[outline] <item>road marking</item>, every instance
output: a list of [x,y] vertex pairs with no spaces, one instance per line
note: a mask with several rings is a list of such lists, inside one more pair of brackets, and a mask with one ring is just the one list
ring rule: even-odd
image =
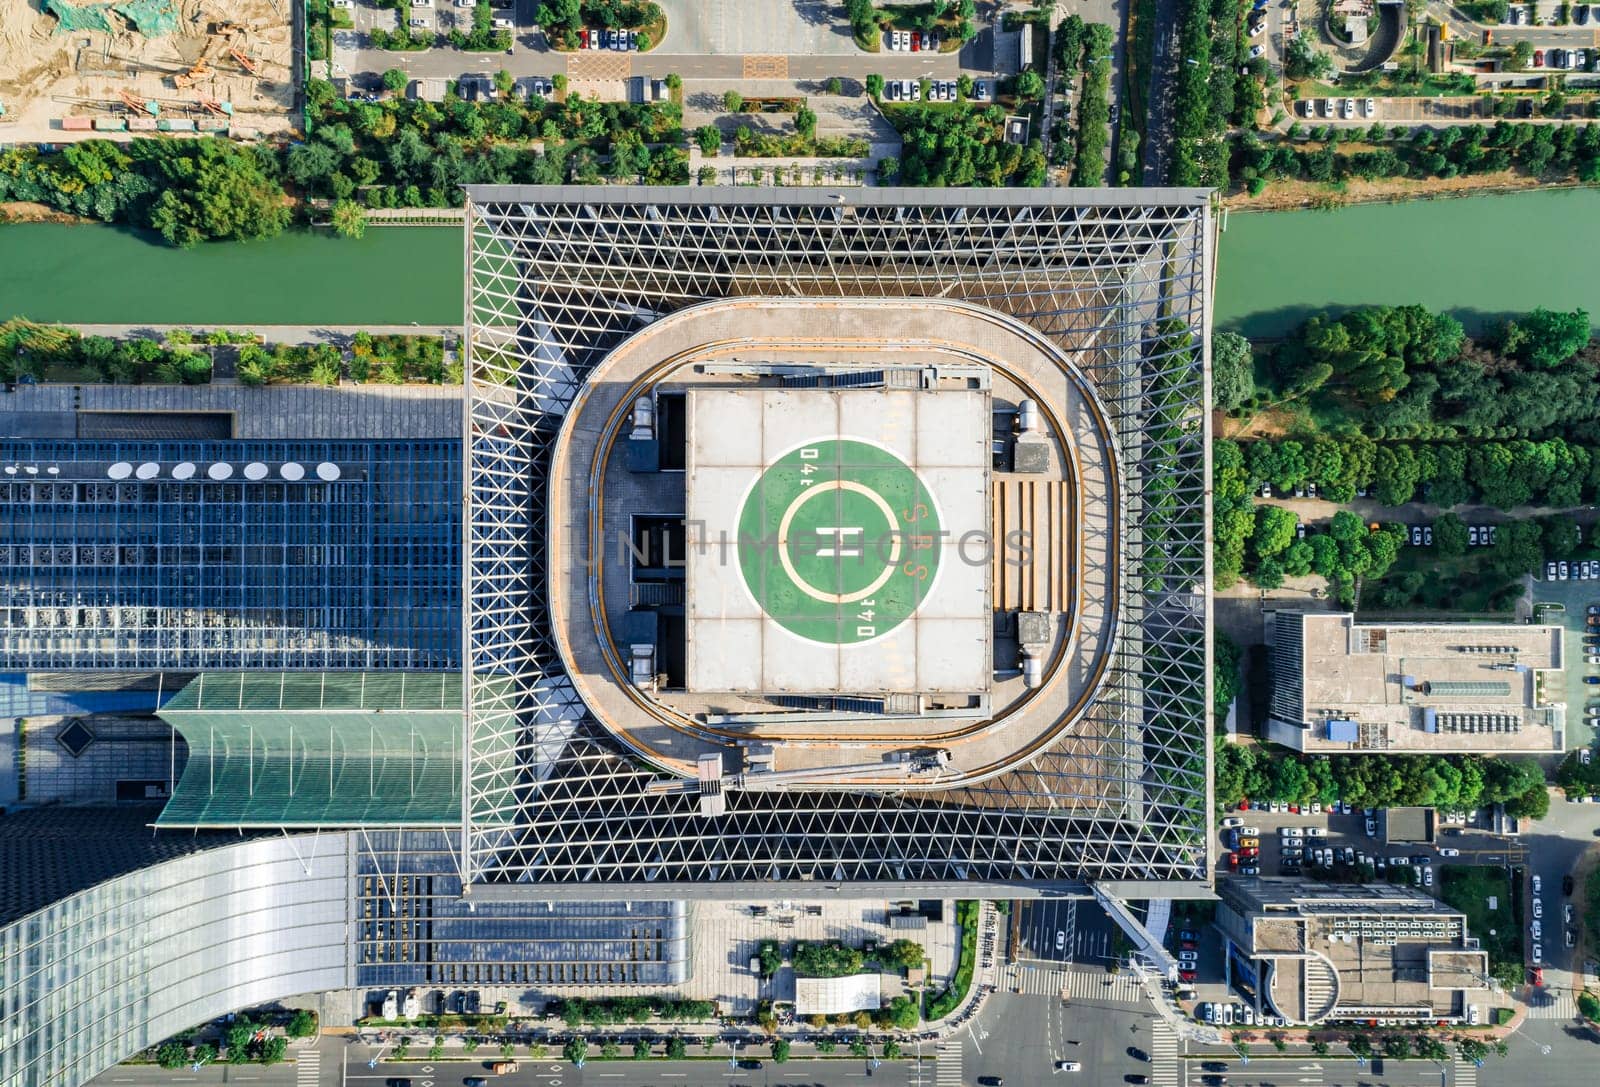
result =
[[962,1087],[962,1047],[958,1041],[942,1041],[936,1045],[935,1087]]

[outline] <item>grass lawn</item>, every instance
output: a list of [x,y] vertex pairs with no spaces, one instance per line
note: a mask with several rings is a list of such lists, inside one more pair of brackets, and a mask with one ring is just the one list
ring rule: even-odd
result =
[[[1446,865],[1440,870],[1441,896],[1447,904],[1466,915],[1469,935],[1478,938],[1489,956],[1491,966],[1507,962],[1521,965],[1524,961],[1520,902],[1514,900],[1514,885],[1503,867],[1475,865]],[[1490,911],[1487,900],[1491,895],[1497,899],[1496,908]]]

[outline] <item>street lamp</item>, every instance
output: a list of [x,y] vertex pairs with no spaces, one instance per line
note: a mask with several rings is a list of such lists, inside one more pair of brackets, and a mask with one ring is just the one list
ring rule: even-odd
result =
[[737,1068],[737,1038],[731,1038],[729,1041],[730,1049],[729,1068]]

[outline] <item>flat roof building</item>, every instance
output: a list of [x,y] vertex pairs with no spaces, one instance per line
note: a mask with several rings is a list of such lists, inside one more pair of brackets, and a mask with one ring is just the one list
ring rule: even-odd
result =
[[1563,628],[1554,625],[1358,622],[1353,615],[1274,611],[1265,618],[1272,670],[1272,692],[1268,739],[1300,751],[1322,754],[1361,752],[1472,752],[1485,754],[1556,751],[1564,748]]
[[1256,994],[1258,1009],[1298,1024],[1383,1018],[1418,1024],[1466,1019],[1469,994],[1488,990],[1488,957],[1467,932],[1465,916],[1421,892],[1392,885],[1323,884],[1308,880],[1248,877],[1226,879],[1219,884],[1221,903],[1216,923],[1227,938],[1236,981]]

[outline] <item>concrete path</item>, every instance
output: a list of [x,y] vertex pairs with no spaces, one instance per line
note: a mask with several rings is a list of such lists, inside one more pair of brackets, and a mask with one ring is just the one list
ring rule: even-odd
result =
[[269,343],[308,344],[325,342],[345,344],[357,333],[363,331],[376,335],[432,335],[459,338],[461,331],[459,326],[411,325],[363,325],[341,326],[263,325],[237,326],[153,324],[72,324],[68,326],[87,336],[164,338],[173,329],[185,329],[193,333],[196,339],[202,339],[206,333],[218,329],[236,333],[255,333]]

